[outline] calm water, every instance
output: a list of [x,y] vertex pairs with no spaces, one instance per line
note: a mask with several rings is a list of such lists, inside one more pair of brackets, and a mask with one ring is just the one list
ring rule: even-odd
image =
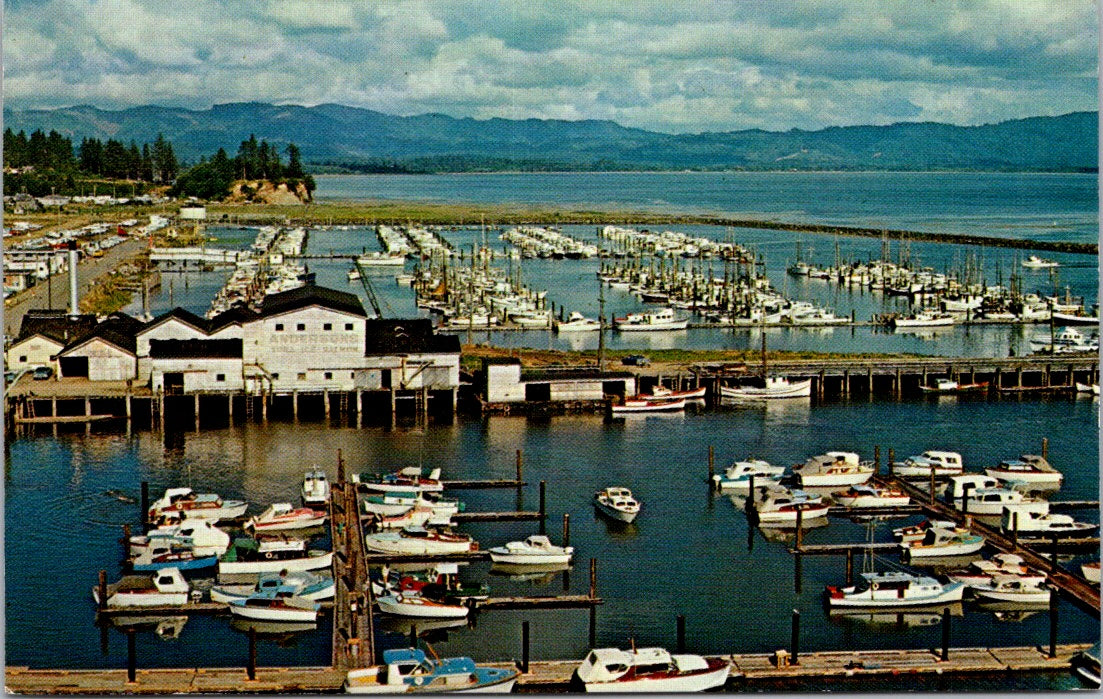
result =
[[[578,563],[568,582],[573,592],[586,591],[588,558],[598,558],[598,591],[606,600],[597,615],[598,644],[673,644],[676,614],[688,616],[688,647],[699,652],[765,652],[788,646],[790,611],[802,610],[803,649],[936,646],[941,632],[929,616],[831,618],[820,602],[823,586],[843,582],[843,559],[813,556],[804,562],[802,595],[794,592],[793,565],[783,533],[754,534],[748,547],[748,525],[737,502],[706,492],[707,448],[713,444],[720,464],[753,454],[784,465],[830,449],[855,449],[870,457],[874,444],[904,455],[939,447],[960,450],[971,470],[1038,448],[1041,436],[1049,436],[1051,461],[1067,475],[1060,498],[1093,499],[1098,494],[1097,401],[980,402],[949,399],[897,403],[867,402],[720,410],[607,424],[589,415],[539,420],[500,416],[417,429],[349,428],[316,423],[255,425],[181,433],[85,434],[82,429],[22,438],[10,445],[6,473],[7,663],[17,665],[82,667],[123,666],[126,637],[112,630],[103,653],[89,592],[101,567],[117,577],[121,524],[137,521],[139,507],[104,493],[111,490],[137,496],[145,479],[155,495],[167,487],[185,484],[250,501],[257,510],[272,501],[294,499],[304,470],[318,465],[334,476],[339,448],[351,470],[383,471],[418,463],[442,467],[450,478],[511,477],[517,448],[524,450],[526,480],[548,482],[549,533],[558,540],[562,513],[569,513]],[[533,621],[533,658],[581,658],[587,650],[587,613],[578,609],[550,612],[488,612],[434,644],[438,651],[498,659],[520,656],[520,621]],[[139,663],[153,665],[241,665],[245,659],[247,641],[224,618],[191,618],[179,639],[162,641],[145,632],[139,646]],[[954,645],[1047,643],[1048,619],[1044,612],[1006,621],[968,606],[954,621]],[[261,663],[326,663],[330,630],[325,622],[316,632],[262,641]],[[589,503],[592,492],[611,483],[633,487],[645,505],[636,526],[618,528],[595,516]],[[471,564],[463,576],[489,580],[494,595],[549,594],[565,589],[562,576],[532,582],[487,575],[487,564]],[[532,485],[520,498],[512,491],[460,492],[471,511],[537,507],[536,488]],[[1060,641],[1092,640],[1100,634],[1097,622],[1063,602],[1060,611]],[[535,524],[479,524],[464,526],[486,548],[534,532]],[[826,527],[807,531],[806,543],[861,541],[868,535],[865,526],[835,519]],[[899,520],[875,527],[875,540],[888,540]],[[384,645],[401,644],[405,624],[381,637]]]
[[527,173],[523,174],[319,176],[317,199],[374,199],[529,204],[600,210],[640,210],[871,227],[897,228],[944,233],[967,233],[1016,238],[1096,242],[1098,237],[1097,175],[1088,174],[825,172],[719,173]]

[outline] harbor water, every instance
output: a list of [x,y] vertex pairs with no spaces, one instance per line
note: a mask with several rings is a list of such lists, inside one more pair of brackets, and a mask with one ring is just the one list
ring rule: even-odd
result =
[[[464,567],[461,578],[488,581],[494,596],[586,593],[589,559],[598,559],[597,644],[674,646],[676,616],[687,616],[687,650],[703,653],[771,652],[789,646],[792,610],[801,611],[801,650],[938,647],[941,621],[933,613],[832,615],[823,607],[823,587],[845,581],[841,556],[805,556],[797,593],[790,532],[750,529],[740,502],[706,488],[708,447],[714,447],[717,467],[751,455],[785,466],[834,449],[905,456],[933,448],[959,451],[972,471],[1049,445],[1049,461],[1066,476],[1057,500],[1099,499],[1098,398],[986,399],[948,396],[899,401],[865,400],[688,410],[684,415],[605,421],[597,415],[458,417],[448,424],[352,427],[309,420],[192,429],[191,421],[150,432],[112,421],[83,426],[36,427],[5,446],[6,663],[36,667],[124,667],[127,637],[96,626],[91,591],[102,568],[118,579],[123,524],[138,525],[140,483],[156,497],[167,487],[184,485],[249,501],[254,514],[272,502],[296,500],[303,473],[318,466],[335,478],[338,449],[349,471],[386,472],[406,466],[440,467],[452,479],[512,478],[517,450],[524,452],[526,490],[457,491],[469,511],[535,510],[539,480],[547,483],[548,534],[559,541],[562,514],[569,514],[576,561],[570,573],[518,579],[492,574],[485,562]],[[319,200],[374,199],[557,205],[567,208],[643,210],[1083,242],[1097,240],[1096,176],[914,173],[610,173],[598,174],[319,177]],[[676,225],[657,227],[738,242],[763,255],[772,285],[787,295],[866,321],[874,314],[907,310],[906,300],[785,274],[800,242],[803,259],[820,265],[881,258],[883,241],[752,229]],[[991,357],[1027,353],[1029,337],[1049,327],[988,325],[924,333],[894,333],[875,328],[765,329],[770,349]],[[440,655],[467,654],[486,661],[521,657],[521,621],[531,621],[533,659],[581,659],[589,648],[586,610],[486,611],[464,626],[433,631],[433,646]],[[1020,268],[1025,251],[915,242],[906,247],[913,262],[944,272],[978,259],[992,284],[1019,275],[1023,290],[1081,296],[1089,306],[1098,299],[1096,256],[1046,253],[1061,264],[1055,275]],[[243,666],[247,661],[248,639],[224,617],[194,616],[175,638],[162,638],[150,626],[138,634],[138,667]],[[984,611],[968,603],[952,613],[952,646],[1046,645],[1050,622],[1047,610]],[[502,260],[493,264],[519,266],[522,280],[565,310],[597,316],[599,260]],[[606,336],[613,349],[758,348],[760,329],[691,329],[681,332]],[[229,274],[228,270],[166,272],[147,302],[153,315],[178,305],[202,315]],[[332,630],[326,614],[313,632],[264,634],[257,643],[260,665],[327,665]],[[369,222],[362,226],[311,228],[308,253],[352,256],[380,248]],[[459,333],[462,340],[520,347],[580,349],[597,347],[596,333],[573,339],[538,330]],[[891,540],[891,530],[918,517],[868,524],[839,519],[804,533],[808,544]],[[1070,677],[908,681],[901,689],[1057,689],[1077,686]],[[636,524],[622,528],[596,516],[590,502],[594,491],[613,484],[632,488],[644,504]],[[396,285],[393,271],[371,273],[372,285],[388,317],[418,316],[411,288]],[[1100,622],[1063,600],[1059,606],[1059,642],[1097,641]],[[476,523],[463,526],[485,549],[536,532],[536,523]],[[367,296],[360,282],[347,281],[350,259],[309,260],[319,284]],[[458,226],[441,234],[460,251],[482,242],[504,251],[496,233]],[[208,227],[212,247],[248,248],[257,231],[228,225]],[[610,317],[649,307],[628,293],[605,289],[605,311]],[[383,648],[405,644],[410,624],[383,620],[379,642]],[[578,238],[597,239],[594,226],[563,226]],[[780,689],[855,689],[842,683]],[[870,563],[883,570],[900,564],[897,556]],[[1098,511],[1080,510],[1076,519],[1098,522]],[[1061,560],[1072,569],[1095,556]],[[138,297],[126,311],[142,311]],[[904,252],[893,241],[890,258]]]

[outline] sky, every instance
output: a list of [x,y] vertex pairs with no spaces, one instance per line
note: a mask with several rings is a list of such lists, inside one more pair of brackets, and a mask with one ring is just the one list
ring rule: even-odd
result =
[[966,125],[1098,108],[1099,7],[1091,0],[907,0],[680,1],[654,2],[539,0],[375,1],[275,0],[6,0],[4,4],[4,105],[13,108],[50,108],[80,104],[116,109],[147,104],[204,109],[218,103],[249,101],[310,105],[337,103],[406,116],[431,112],[474,118],[607,119],[628,126],[673,134],[763,128],[773,131],[906,121],[934,121]]

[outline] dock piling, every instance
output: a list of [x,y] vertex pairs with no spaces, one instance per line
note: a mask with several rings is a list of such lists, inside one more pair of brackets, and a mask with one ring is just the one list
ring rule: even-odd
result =
[[521,672],[527,674],[529,670],[530,633],[530,624],[528,620],[524,620],[522,623],[522,653]]
[[1048,449],[1049,441],[1047,437],[1043,437],[1042,442],[1042,453],[1041,455],[1043,459],[1048,459]]
[[[516,481],[520,484],[522,480],[523,468],[523,451],[520,449],[516,449]],[[520,489],[520,485],[518,486]]]
[[564,513],[563,518],[563,539],[562,546],[565,547],[569,546],[570,540],[570,517],[569,513]]
[[797,507],[796,518],[795,547],[797,551],[801,551],[803,540],[803,507]]
[[1057,650],[1058,616],[1059,594],[1058,590],[1050,590],[1049,618],[1049,659],[1056,658]]
[[[880,445],[875,445],[874,450],[874,459],[875,473],[880,474],[881,460]],[[892,469],[892,465],[890,461],[889,466],[889,471],[891,475]]]
[[794,608],[792,612],[791,633],[791,642],[790,665],[799,665],[799,647],[800,625],[800,611]]
[[546,534],[546,481],[541,480],[539,486],[539,512],[540,516],[539,531],[540,534]]
[[130,684],[136,683],[136,636],[134,627],[130,627],[126,629],[127,639],[127,653],[128,657],[127,664],[127,682]]
[[[933,505],[935,501],[935,465],[932,463],[930,467],[929,478],[929,504]],[[952,498],[952,491],[951,496]]]
[[708,450],[708,482],[710,489],[718,489],[718,485],[714,480],[715,471],[714,460],[714,449],[713,445],[709,445]]
[[941,661],[949,661],[949,652],[951,632],[951,616],[949,606],[943,609],[942,620],[942,642]]
[[677,643],[676,647],[679,654],[684,653],[686,645],[685,641],[686,631],[686,616],[681,614],[677,616]]
[[846,552],[846,563],[845,576],[846,584],[849,586],[853,585],[853,549],[848,548]]
[[[596,606],[590,606],[589,613],[589,623],[588,634],[589,646],[592,648],[596,646]],[[597,558],[591,558],[589,571],[590,575],[589,594],[591,598],[595,598],[597,590],[597,580],[596,576]]]
[[130,540],[131,536],[131,528],[129,523],[124,523],[123,528],[123,537],[122,542],[124,549],[124,559],[129,560],[131,553],[131,544]]
[[149,520],[148,516],[149,506],[149,486],[148,481],[141,481],[141,496],[140,494],[141,509],[140,517],[143,525],[143,532],[148,532],[149,528]]
[[99,601],[98,605],[100,610],[106,609],[107,603],[107,593],[106,570],[101,569],[99,572],[98,582],[99,596]]
[[256,637],[256,631],[254,627],[250,626],[248,630],[248,644],[249,650],[248,655],[247,676],[248,680],[253,681],[256,679],[256,662],[257,658]]

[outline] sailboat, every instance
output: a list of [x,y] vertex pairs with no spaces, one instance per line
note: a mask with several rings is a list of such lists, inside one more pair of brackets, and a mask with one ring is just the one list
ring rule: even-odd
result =
[[760,328],[762,336],[761,359],[761,379],[753,384],[742,384],[735,386],[719,386],[721,397],[745,400],[784,399],[789,398],[806,398],[811,396],[811,378],[793,381],[783,376],[770,376],[767,371],[765,326],[763,321]]

